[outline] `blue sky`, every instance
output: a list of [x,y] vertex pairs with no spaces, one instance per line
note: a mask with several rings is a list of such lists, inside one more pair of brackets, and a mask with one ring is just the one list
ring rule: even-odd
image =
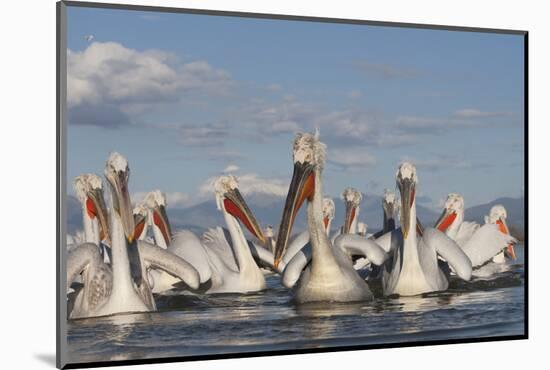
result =
[[436,209],[448,192],[460,192],[470,207],[503,196],[519,197],[523,190],[523,36],[273,20],[158,13],[69,7],[68,12],[68,175],[70,179],[83,172],[101,173],[109,151],[117,150],[129,159],[132,173],[130,187],[135,196],[157,188],[166,192],[171,205],[184,207],[212,197],[209,180],[225,171],[240,176],[244,193],[265,192],[284,196],[292,172],[291,143],[295,132],[320,128],[321,138],[329,147],[324,175],[325,193],[337,197],[346,186],[353,186],[368,194],[382,194],[384,188],[394,189],[397,164],[406,159],[417,164],[422,204]]

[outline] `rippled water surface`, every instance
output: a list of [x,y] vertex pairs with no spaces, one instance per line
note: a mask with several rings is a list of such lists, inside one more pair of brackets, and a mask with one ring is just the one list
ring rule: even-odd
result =
[[347,304],[321,304],[298,306],[292,303],[289,291],[281,286],[278,275],[267,275],[268,290],[259,293],[246,295],[182,295],[156,298],[159,312],[144,314],[117,315],[109,317],[70,321],[68,338],[70,362],[87,362],[244,352],[288,349],[311,348],[417,341],[512,335],[524,334],[524,286],[523,247],[516,247],[518,260],[498,269],[493,265],[484,266],[469,283],[452,278],[449,290],[416,297],[382,298],[378,287],[370,286],[378,298],[374,302]]

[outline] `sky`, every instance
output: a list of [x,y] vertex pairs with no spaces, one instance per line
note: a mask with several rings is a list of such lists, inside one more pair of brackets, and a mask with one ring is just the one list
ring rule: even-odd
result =
[[285,197],[292,172],[291,144],[296,132],[312,132],[318,127],[321,139],[327,146],[327,163],[323,172],[324,192],[335,198],[350,185],[368,194],[381,195],[385,188],[394,190],[397,165],[406,159],[417,165],[419,204],[438,210],[450,191],[463,194],[467,207],[491,201],[499,197],[523,196],[524,90],[523,36],[513,35],[338,24],[68,7],[67,95],[68,115],[68,192],[72,195],[71,178],[90,171],[101,175],[109,153],[116,150],[128,158],[131,170],[130,189],[136,200],[149,190],[160,189],[167,194],[169,206],[188,207],[213,197],[212,179],[226,172],[238,176],[243,194],[260,193]]

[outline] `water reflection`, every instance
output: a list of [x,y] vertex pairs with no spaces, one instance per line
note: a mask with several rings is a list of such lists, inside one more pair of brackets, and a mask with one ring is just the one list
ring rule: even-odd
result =
[[509,269],[487,279],[476,279],[470,283],[451,278],[449,290],[412,297],[387,298],[376,293],[377,298],[373,302],[337,304],[317,303],[297,305],[292,302],[290,292],[281,286],[278,275],[267,275],[268,291],[245,295],[224,294],[216,295],[175,295],[158,298],[159,313],[113,315],[101,318],[77,320],[69,322],[69,356],[72,361],[97,361],[169,356],[181,356],[289,348],[306,348],[327,346],[434,339],[477,337],[481,336],[521,334],[523,329],[523,266],[520,260],[510,265]]

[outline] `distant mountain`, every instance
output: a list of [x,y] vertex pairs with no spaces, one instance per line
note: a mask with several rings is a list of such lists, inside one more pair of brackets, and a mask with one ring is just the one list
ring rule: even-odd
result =
[[[173,229],[189,228],[195,231],[203,231],[210,227],[225,225],[225,221],[222,214],[216,207],[215,200],[204,202],[188,208],[168,208],[167,212]],[[272,225],[276,230],[280,222],[285,199],[271,195],[250,195],[244,197],[248,205],[258,220],[262,227]],[[304,230],[306,226],[305,207],[300,211],[296,219],[294,230]]]
[[[188,229],[200,235],[208,228],[225,224],[222,214],[218,211],[214,200],[209,200],[188,208],[174,208],[169,206],[167,211],[173,231],[180,229]],[[247,203],[256,216],[261,226],[272,225],[276,231],[280,222],[284,205],[284,198],[272,195],[254,194],[245,196]],[[483,218],[494,204],[501,204],[505,206],[508,212],[508,224],[517,226],[523,229],[523,198],[500,198],[489,203],[468,208],[465,212],[466,219],[483,223]],[[364,194],[360,209],[359,220],[367,223],[369,232],[375,232],[382,228],[383,214],[380,196],[368,195]],[[68,196],[68,229],[71,234],[82,228],[81,206],[76,198]],[[417,214],[422,223],[426,226],[433,226],[440,213],[418,204]],[[344,223],[345,207],[344,202],[339,198],[335,198],[336,213],[332,225],[333,230],[339,227]],[[293,229],[293,233],[301,231],[307,227],[306,212],[307,207],[302,207],[298,215]]]

